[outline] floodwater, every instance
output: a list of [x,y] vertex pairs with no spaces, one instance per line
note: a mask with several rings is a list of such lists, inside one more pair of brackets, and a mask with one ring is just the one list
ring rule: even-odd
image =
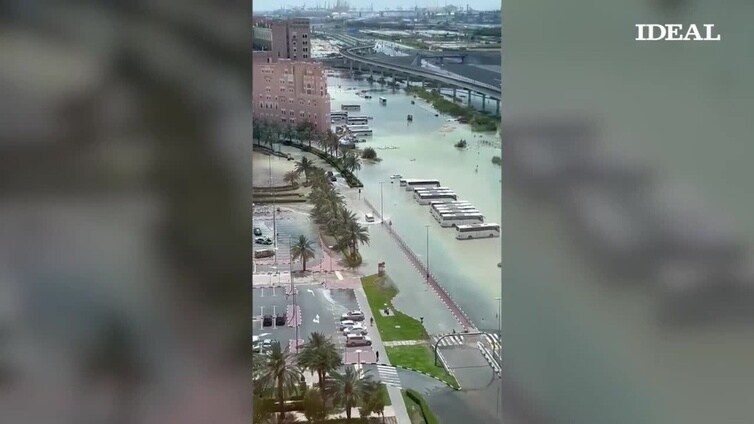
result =
[[[390,179],[392,174],[399,174],[406,178],[440,179],[441,184],[454,190],[461,200],[468,200],[482,212],[486,222],[501,223],[501,168],[491,162],[492,157],[501,155],[499,137],[493,133],[472,133],[469,126],[452,121],[449,116],[434,116],[435,112],[429,104],[420,99],[414,99],[401,90],[382,89],[380,85],[361,81],[332,77],[328,80],[332,110],[339,110],[341,104],[361,104],[361,111],[350,114],[374,117],[369,123],[374,132],[360,148],[373,147],[382,160],[375,163],[365,161],[357,174],[364,185],[362,195],[377,209],[383,208],[385,216],[408,245],[425,261],[428,252],[430,270],[444,287],[456,300],[478,327],[497,329],[498,298],[501,292],[501,272],[497,265],[501,260],[501,238],[460,241],[455,239],[455,229],[440,227],[429,212],[429,206],[418,205],[409,192]],[[357,95],[358,90],[374,90],[371,100]],[[469,147],[463,150],[453,147],[461,139],[466,139]],[[375,252],[370,248],[370,253],[394,257],[394,252]],[[379,96],[387,98],[387,105],[379,102]],[[413,122],[407,122],[407,114],[413,114]]]

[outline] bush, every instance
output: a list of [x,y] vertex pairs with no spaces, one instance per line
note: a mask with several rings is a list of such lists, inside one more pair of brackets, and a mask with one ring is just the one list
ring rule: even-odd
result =
[[497,156],[493,156],[492,159],[492,163],[496,165],[501,165],[502,161],[501,162],[501,157]]
[[467,143],[465,139],[462,139],[454,145],[457,148],[465,148],[467,147]]
[[370,147],[366,147],[362,152],[361,157],[364,159],[370,159],[372,160],[377,158],[377,154],[375,150]]

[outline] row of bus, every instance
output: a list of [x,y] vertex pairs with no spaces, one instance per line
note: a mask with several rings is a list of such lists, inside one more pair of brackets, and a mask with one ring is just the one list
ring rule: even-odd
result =
[[447,187],[441,187],[439,180],[411,179],[401,179],[399,184],[409,191],[413,191],[415,200],[422,205],[430,205],[430,213],[440,223],[441,227],[456,227],[456,238],[460,240],[466,239],[500,237],[500,228],[498,224],[484,222],[484,216],[468,201],[458,200],[457,194]]

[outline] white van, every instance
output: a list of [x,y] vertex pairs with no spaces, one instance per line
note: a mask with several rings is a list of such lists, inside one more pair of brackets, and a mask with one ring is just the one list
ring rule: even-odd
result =
[[346,335],[346,347],[368,346],[372,346],[372,342],[370,337],[364,335],[350,333]]
[[371,213],[367,213],[366,212],[365,217],[366,222],[374,222],[375,219],[373,214]]

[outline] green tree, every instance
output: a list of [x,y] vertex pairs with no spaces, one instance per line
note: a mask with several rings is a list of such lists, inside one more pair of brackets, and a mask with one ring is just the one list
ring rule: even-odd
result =
[[325,422],[329,412],[325,402],[324,397],[321,391],[317,389],[309,389],[305,394],[303,400],[304,415],[309,422],[315,424]]
[[314,163],[306,157],[302,157],[300,161],[295,162],[295,172],[300,175],[303,173],[305,176],[305,183],[308,184],[310,174],[314,167]]
[[382,384],[375,381],[371,381],[366,384],[366,387],[361,400],[361,405],[359,408],[359,412],[362,417],[367,417],[373,413],[379,414],[384,421],[384,416],[385,402],[382,394],[383,388]]
[[358,244],[369,244],[370,237],[367,228],[361,225],[356,221],[349,221],[347,225],[342,229],[342,234],[344,238],[348,241],[349,248],[351,249],[351,254],[355,253],[358,249]]
[[291,247],[291,259],[294,260],[301,258],[303,265],[303,271],[306,271],[306,261],[315,257],[315,254],[313,246],[313,242],[303,235],[300,235],[298,239]]
[[259,380],[262,390],[274,390],[280,410],[278,420],[284,420],[286,415],[283,408],[285,403],[286,396],[295,390],[302,376],[301,372],[297,365],[293,355],[287,348],[284,352],[279,342],[273,342],[270,354],[260,375]]
[[357,370],[352,366],[347,366],[342,374],[333,371],[333,391],[336,402],[345,408],[347,420],[351,420],[351,409],[359,405],[367,392],[369,385],[372,381],[370,376],[366,375],[362,369]]
[[353,153],[349,152],[344,156],[343,161],[343,167],[348,171],[352,173],[361,169],[361,161],[359,157]]
[[317,373],[319,387],[322,391],[323,403],[326,399],[325,386],[325,379],[328,374],[339,368],[342,364],[341,357],[335,345],[330,338],[319,332],[314,332],[310,334],[309,339],[305,346],[300,351],[298,357],[298,363],[301,368]]
[[288,171],[284,176],[284,180],[287,184],[292,185],[293,185],[297,182],[299,178],[299,174],[295,171]]
[[366,147],[362,152],[361,156],[364,160],[365,159],[373,160],[377,158],[377,154],[375,150],[370,147]]

